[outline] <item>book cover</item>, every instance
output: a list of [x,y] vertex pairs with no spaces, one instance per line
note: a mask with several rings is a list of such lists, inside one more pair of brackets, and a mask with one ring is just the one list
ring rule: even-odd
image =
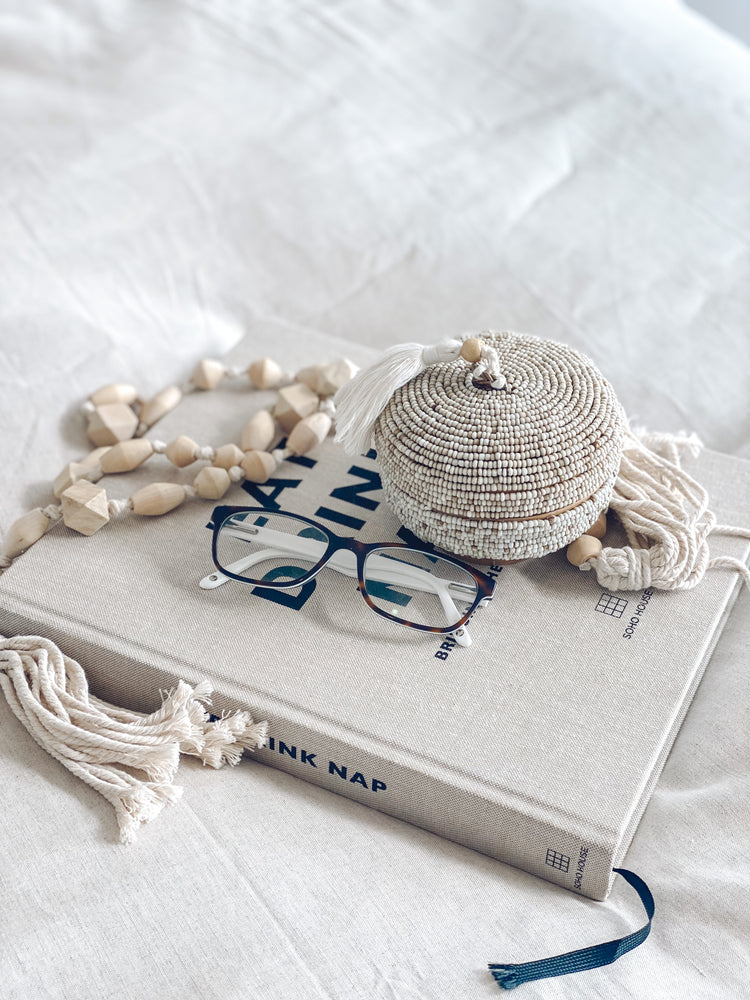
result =
[[[352,579],[328,569],[299,589],[279,592],[231,581],[215,590],[201,590],[198,582],[211,571],[211,501],[193,501],[160,518],[126,518],[85,539],[57,525],[0,577],[0,632],[44,634],[84,666],[95,695],[143,712],[155,708],[162,689],[208,677],[215,685],[214,711],[245,706],[269,723],[270,741],[258,759],[595,899],[605,898],[691,700],[739,587],[737,573],[713,570],[692,592],[608,593],[567,563],[564,552],[516,565],[481,567],[498,580],[494,600],[471,621],[472,646],[402,627],[371,613]],[[235,485],[220,503],[290,510],[365,541],[410,540],[383,499],[375,454],[351,459],[329,439],[312,454],[285,463],[267,483]],[[183,432],[214,447],[237,439],[245,420],[274,396],[232,384],[209,393],[193,394],[149,433],[166,440]],[[290,369],[355,352],[354,361],[367,361],[367,351],[317,333],[276,325],[251,335],[228,357],[231,364],[246,363],[268,352]],[[708,489],[718,521],[750,526],[750,463],[706,451],[686,468]],[[136,472],[104,480],[109,495],[123,497],[154,480],[191,482],[198,466],[177,471],[160,455]],[[748,540],[714,535],[711,554],[748,558]]]

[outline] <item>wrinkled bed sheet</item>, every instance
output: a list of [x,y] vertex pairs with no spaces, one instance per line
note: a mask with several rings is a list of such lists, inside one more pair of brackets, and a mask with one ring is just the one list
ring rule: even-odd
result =
[[[118,0],[8,2],[0,8],[0,363],[3,485],[0,518],[3,530],[26,508],[50,501],[49,479],[86,448],[78,406],[89,391],[116,378],[153,392],[275,317],[370,345],[436,340],[466,329],[511,328],[560,338],[586,351],[611,379],[631,418],[652,428],[696,430],[708,446],[750,458],[750,267],[750,53],[676,3],[663,0],[406,2],[133,2]],[[0,993],[19,1000],[300,998],[418,1000],[497,996],[485,962],[527,960],[621,935],[642,921],[629,887],[618,884],[606,904],[594,903],[252,762],[218,775],[189,764],[180,772],[186,795],[126,849],[117,845],[110,807],[33,744],[0,703]],[[748,767],[750,595],[742,593],[627,857],[627,865],[647,879],[657,899],[657,918],[648,943],[605,970],[522,987],[528,998],[750,997],[750,819]]]

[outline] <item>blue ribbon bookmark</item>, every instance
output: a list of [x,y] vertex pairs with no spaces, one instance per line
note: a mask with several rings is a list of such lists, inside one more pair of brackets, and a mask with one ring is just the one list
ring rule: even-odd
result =
[[513,989],[526,982],[584,971],[610,964],[645,941],[649,934],[655,909],[653,897],[646,883],[631,871],[614,867],[613,871],[619,874],[636,890],[649,918],[643,927],[625,937],[556,956],[519,964],[492,964],[488,966],[494,978],[502,989]]

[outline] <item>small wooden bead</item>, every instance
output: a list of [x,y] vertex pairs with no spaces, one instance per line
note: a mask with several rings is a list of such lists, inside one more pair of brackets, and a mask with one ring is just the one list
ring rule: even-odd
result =
[[216,387],[223,377],[225,372],[225,366],[220,362],[213,359],[203,359],[196,366],[189,380],[198,388],[204,390],[210,390]]
[[300,420],[290,433],[287,443],[287,447],[294,455],[303,455],[321,443],[329,433],[332,423],[330,416],[322,412],[316,412]]
[[566,555],[569,562],[573,565],[579,567],[589,560],[598,557],[602,551],[602,544],[599,539],[587,534],[585,534],[576,540],[568,546]]
[[98,406],[106,404],[121,403],[128,405],[132,404],[138,397],[137,389],[133,385],[125,384],[113,383],[104,386],[95,392],[89,397],[91,402]]
[[40,509],[36,508],[26,513],[12,524],[4,540],[3,553],[7,558],[12,559],[19,555],[42,537],[50,524],[50,520]]
[[463,342],[460,353],[463,359],[471,363],[479,362],[481,358],[482,344],[478,338],[468,338]]
[[87,432],[88,436],[93,443],[99,446],[110,445],[132,438],[138,425],[138,418],[132,409],[124,403],[114,403],[97,406],[89,421]]
[[274,415],[284,430],[288,433],[304,417],[309,415],[317,410],[319,403],[318,396],[307,386],[301,383],[294,383],[279,389],[278,399],[273,411]]
[[55,497],[59,498],[63,492],[76,482],[85,477],[87,473],[91,471],[88,467],[81,462],[69,462],[64,467],[53,482],[53,490]]
[[600,539],[606,534],[607,526],[606,510],[599,515],[599,516],[592,526],[584,534]]
[[265,358],[254,362],[248,367],[247,372],[249,379],[254,386],[259,389],[269,389],[277,387],[281,380],[282,374],[282,370],[276,362],[269,358]]
[[183,468],[193,463],[196,459],[198,444],[188,436],[182,435],[169,442],[166,448],[165,454],[169,461],[178,468]]
[[224,496],[231,483],[231,479],[226,469],[213,466],[205,466],[197,475],[193,484],[199,496],[206,499],[218,499]]
[[140,422],[149,428],[178,405],[182,397],[182,393],[178,386],[170,385],[163,389],[144,404],[140,414]]
[[112,474],[128,472],[139,466],[153,454],[153,447],[150,441],[144,438],[135,438],[128,441],[121,442],[107,450],[106,454],[102,455],[99,463],[103,474]]
[[244,455],[240,464],[247,479],[256,483],[264,483],[276,471],[277,463],[273,456],[267,452],[255,450],[256,451],[249,451]]
[[243,451],[236,445],[231,443],[219,447],[216,451],[213,461],[213,466],[228,470],[234,466],[238,466],[241,462],[243,457]]
[[322,365],[312,365],[304,368],[298,371],[294,377],[295,381],[305,385],[318,395],[320,395],[319,387],[322,373]]
[[109,516],[107,498],[105,490],[85,480],[80,480],[63,492],[61,499],[63,520],[66,526],[86,536],[91,536],[109,521]]
[[260,410],[249,419],[243,428],[240,440],[242,451],[260,450],[264,451],[268,449],[277,433],[274,419],[269,410]]
[[313,389],[319,396],[332,396],[357,373],[357,366],[347,359],[342,359],[321,366],[317,388]]
[[93,450],[83,458],[79,460],[79,464],[83,465],[88,470],[92,470],[99,466],[103,455],[109,451],[110,446],[106,446],[104,447],[100,447]]
[[157,516],[168,512],[180,505],[185,500],[186,494],[182,485],[173,483],[152,483],[136,491],[131,497],[132,507],[135,514],[143,516]]

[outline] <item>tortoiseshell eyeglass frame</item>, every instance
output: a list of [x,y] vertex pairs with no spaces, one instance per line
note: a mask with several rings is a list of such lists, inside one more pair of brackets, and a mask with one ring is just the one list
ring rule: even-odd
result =
[[[225,576],[241,582],[272,589],[288,589],[303,585],[317,576],[337,551],[346,550],[353,552],[356,558],[358,590],[371,610],[380,616],[399,624],[425,632],[444,635],[455,633],[468,623],[479,606],[488,603],[494,595],[496,581],[462,560],[435,550],[429,546],[422,547],[414,544],[381,542],[365,543],[353,538],[339,535],[326,526],[312,519],[295,513],[262,507],[222,506],[215,507],[213,513],[212,560],[217,569]],[[476,595],[463,616],[455,623],[445,627],[422,625],[393,615],[375,605],[367,592],[364,575],[365,560],[370,552],[384,550],[410,550],[454,564],[472,577],[476,583],[477,590]],[[229,517],[241,513],[288,517],[303,522],[321,532],[329,541],[323,556],[310,570],[290,581],[262,581],[250,580],[229,570],[220,563],[217,556],[217,540],[222,526]]]

